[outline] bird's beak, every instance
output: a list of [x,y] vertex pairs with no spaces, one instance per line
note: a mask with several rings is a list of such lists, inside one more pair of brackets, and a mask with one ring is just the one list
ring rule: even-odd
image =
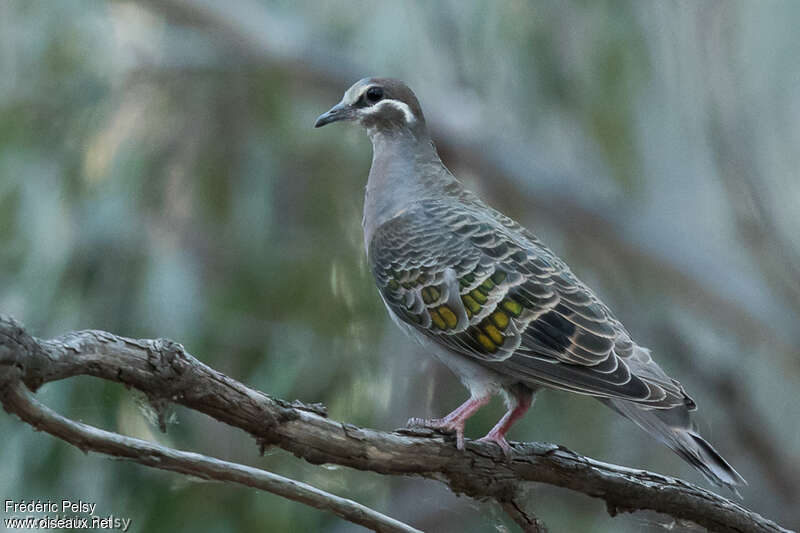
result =
[[353,111],[351,107],[343,102],[340,102],[328,111],[319,116],[316,121],[314,127],[318,128],[330,123],[343,120],[352,120],[354,117]]

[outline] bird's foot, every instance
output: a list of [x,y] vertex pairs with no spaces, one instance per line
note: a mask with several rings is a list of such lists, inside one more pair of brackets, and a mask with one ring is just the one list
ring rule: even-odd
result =
[[512,449],[510,445],[507,441],[503,433],[499,431],[492,430],[485,436],[477,440],[477,442],[492,442],[498,445],[501,449],[506,457],[506,458],[510,458],[512,451]]
[[486,396],[472,397],[445,417],[428,419],[415,418],[409,419],[408,426],[424,427],[449,433],[455,432],[457,447],[460,451],[464,449],[464,430],[466,421],[480,408],[490,401],[491,396],[487,395]]
[[507,459],[510,459],[512,449],[504,436],[512,426],[529,408],[532,403],[533,397],[533,390],[524,386],[520,386],[510,390],[510,394],[509,409],[497,424],[490,430],[488,434],[479,440],[481,442],[494,442],[500,447]]
[[407,427],[421,427],[440,431],[446,433],[455,433],[456,437],[457,449],[464,450],[464,421],[448,419],[450,417],[425,419],[416,417],[408,419]]

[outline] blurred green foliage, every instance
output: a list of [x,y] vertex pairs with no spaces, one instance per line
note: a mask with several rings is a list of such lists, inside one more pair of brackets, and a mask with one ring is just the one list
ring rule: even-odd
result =
[[[539,232],[618,312],[629,328],[699,400],[701,428],[751,482],[746,504],[772,517],[797,523],[800,516],[775,494],[776,484],[724,407],[731,400],[706,384],[703,376],[732,373],[765,416],[751,422],[785,444],[785,458],[798,457],[800,433],[779,421],[796,418],[797,354],[797,295],[787,290],[776,248],[796,254],[798,183],[792,141],[800,139],[799,116],[798,95],[777,89],[800,74],[789,52],[799,47],[786,22],[800,20],[793,4],[775,2],[755,19],[746,3],[526,2],[367,3],[358,1],[232,3],[214,19],[196,2],[7,1],[0,6],[0,310],[23,321],[39,337],[90,327],[133,337],[170,337],[212,366],[275,397],[325,403],[335,419],[386,429],[401,426],[407,417],[443,414],[466,396],[458,381],[428,359],[388,321],[364,260],[360,223],[363,190],[370,161],[370,144],[357,128],[312,130],[313,118],[334,103],[357,75],[388,74],[403,77],[417,90],[434,131],[454,131],[483,147],[478,156],[526,165],[525,155],[538,161],[526,181],[504,182],[460,164],[456,148],[447,163],[495,204]],[[347,531],[355,528],[328,515],[252,490],[202,482],[81,453],[6,416],[1,418],[0,493],[4,498],[80,498],[97,503],[99,512],[131,518],[134,531]],[[493,507],[455,497],[435,483],[311,466],[273,449],[262,458],[250,437],[180,408],[164,435],[150,422],[146,402],[115,384],[75,379],[46,386],[39,394],[48,405],[69,416],[138,437],[266,468],[349,497],[430,531],[482,531],[515,527]],[[631,425],[589,400],[545,392],[512,437],[555,441],[602,459],[697,479],[690,469]],[[665,519],[644,514],[609,519],[600,503],[547,487],[534,487],[530,499],[553,531],[661,531]],[[528,207],[540,192],[568,199],[619,230],[611,243],[577,212],[556,218]],[[743,216],[756,228],[766,228],[742,190],[758,191],[776,218],[775,249],[761,250],[741,232]],[[734,179],[716,160],[723,140],[755,162],[756,188],[728,188]],[[737,137],[737,105],[755,101],[771,113],[750,117],[758,132],[783,123],[784,137]],[[273,47],[236,38],[236,27],[246,20],[286,31]],[[753,92],[735,90],[761,75],[749,42],[787,70]],[[503,411],[496,401],[469,424],[470,436],[486,431]],[[732,319],[722,325],[709,309],[721,300]],[[745,335],[751,324],[771,323],[756,336]],[[700,358],[698,373],[678,352]],[[716,51],[737,46],[733,59]],[[724,295],[717,300],[686,286]],[[757,358],[759,371],[740,371]],[[676,287],[676,278],[697,284]]]

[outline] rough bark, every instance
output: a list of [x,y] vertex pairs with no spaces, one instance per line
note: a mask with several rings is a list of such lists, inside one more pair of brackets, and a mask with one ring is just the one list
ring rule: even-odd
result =
[[193,476],[203,479],[235,483],[273,493],[291,500],[334,513],[344,519],[376,531],[390,533],[422,533],[416,529],[348,499],[339,497],[303,483],[259,469],[194,453],[177,450],[139,439],[123,436],[68,419],[54,412],[37,401],[23,383],[13,379],[0,388],[0,398],[6,410],[15,414],[38,430],[45,431],[87,452],[92,451],[130,460],[146,466]]
[[514,443],[512,456],[508,459],[494,445],[468,441],[464,451],[457,450],[452,437],[427,430],[402,430],[384,432],[331,420],[322,406],[283,401],[252,389],[198,361],[179,344],[165,339],[130,339],[99,331],[76,331],[51,340],[36,339],[11,318],[0,318],[0,396],[7,411],[9,394],[20,380],[33,392],[44,383],[80,375],[89,375],[124,384],[146,393],[157,410],[168,402],[178,403],[254,435],[262,449],[276,445],[314,464],[330,463],[390,475],[413,475],[442,481],[455,492],[479,499],[493,499],[501,504],[517,523],[532,522],[529,531],[535,531],[536,519],[519,507],[518,495],[525,482],[548,483],[604,500],[610,514],[640,510],[653,510],[721,532],[785,532],[789,531],[732,501],[681,480],[654,473],[600,462],[550,443]]

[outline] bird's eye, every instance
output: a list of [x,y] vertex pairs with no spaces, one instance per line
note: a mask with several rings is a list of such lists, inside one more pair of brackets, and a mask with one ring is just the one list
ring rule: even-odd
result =
[[384,94],[382,87],[377,86],[373,86],[368,89],[365,94],[366,100],[368,103],[373,104],[377,102],[383,98]]

